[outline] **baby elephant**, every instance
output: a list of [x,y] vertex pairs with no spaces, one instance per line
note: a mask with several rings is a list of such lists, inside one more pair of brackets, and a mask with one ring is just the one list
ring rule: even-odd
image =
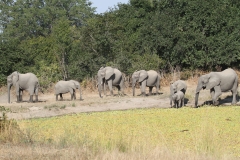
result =
[[177,92],[173,94],[172,99],[174,103],[174,107],[177,108],[179,108],[183,106],[184,104],[184,93],[181,91],[177,91]]
[[78,81],[72,80],[68,80],[70,81],[60,81],[56,83],[55,88],[56,101],[58,101],[58,96],[59,94],[62,101],[63,99],[62,94],[64,94],[70,92],[71,96],[71,100],[76,99],[76,89],[79,89],[80,95],[80,100],[82,100],[82,95],[80,87],[80,83]]

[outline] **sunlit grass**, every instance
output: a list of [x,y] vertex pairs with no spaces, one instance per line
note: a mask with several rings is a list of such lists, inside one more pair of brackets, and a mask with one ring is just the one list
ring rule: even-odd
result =
[[98,150],[99,148],[110,151],[117,149],[122,152],[148,152],[150,149],[158,147],[166,147],[173,150],[177,148],[180,149],[189,150],[195,153],[218,155],[230,154],[240,158],[240,107],[204,107],[196,109],[191,108],[171,109],[142,109],[123,111],[100,112],[90,113],[85,113],[74,115],[68,115],[59,117],[35,119],[19,121],[20,128],[30,133],[31,139],[35,142],[48,144],[49,143],[61,146],[85,146],[92,149],[93,152]]

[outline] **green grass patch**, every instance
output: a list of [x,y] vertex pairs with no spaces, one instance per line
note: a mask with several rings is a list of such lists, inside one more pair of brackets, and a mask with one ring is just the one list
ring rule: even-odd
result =
[[58,117],[35,119],[19,121],[18,123],[21,129],[30,131],[34,135],[31,139],[36,142],[49,143],[64,147],[73,145],[80,146],[86,146],[92,150],[92,152],[97,151],[99,148],[111,151],[117,149],[122,152],[128,152],[135,151],[146,152],[155,147],[166,147],[173,150],[177,148],[180,149],[189,150],[195,153],[208,154],[218,156],[226,154],[233,155],[240,158],[240,107],[233,107],[203,107],[195,109],[193,108],[169,109],[138,109],[134,110],[85,113],[74,115],[69,115]]

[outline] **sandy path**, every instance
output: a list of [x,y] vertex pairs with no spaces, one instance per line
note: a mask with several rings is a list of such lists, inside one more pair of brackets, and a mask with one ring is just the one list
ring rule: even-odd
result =
[[[83,92],[83,101],[76,100],[74,101],[70,101],[70,94],[63,94],[64,101],[55,101],[55,96],[49,93],[45,94],[39,93],[39,103],[28,103],[27,101],[29,97],[27,92],[24,93],[23,98],[24,102],[16,103],[16,99],[14,95],[11,96],[11,102],[9,105],[7,102],[7,95],[6,91],[1,91],[0,100],[0,111],[5,111],[9,119],[24,119],[45,117],[60,116],[58,115],[73,114],[87,112],[112,111],[110,110],[121,110],[141,108],[169,108],[169,87],[163,87],[160,92],[163,94],[143,97],[141,96],[131,96],[131,91],[125,91],[126,95],[122,97],[116,96],[104,96],[104,98],[99,98],[97,91],[95,92],[87,93]],[[191,87],[193,88],[189,88],[186,94],[187,100],[187,107],[193,106],[194,100],[194,93],[195,87]],[[205,99],[210,100],[210,96],[209,91],[203,91],[200,93],[199,104],[203,104]],[[222,104],[229,105],[231,101],[231,97],[225,99]],[[226,97],[231,95],[229,92],[220,97]],[[79,96],[77,93],[77,97],[79,100]],[[118,93],[115,90],[114,93]],[[15,92],[11,91],[12,94]]]

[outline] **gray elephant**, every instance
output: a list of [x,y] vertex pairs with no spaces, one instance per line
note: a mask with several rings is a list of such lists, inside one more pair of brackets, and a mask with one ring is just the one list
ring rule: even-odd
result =
[[172,95],[172,99],[174,103],[174,107],[177,108],[181,108],[184,104],[184,93],[182,91],[178,91]]
[[232,103],[232,104],[236,104],[237,103],[236,99],[238,84],[238,77],[236,73],[233,69],[229,68],[221,72],[211,72],[208,74],[202,75],[198,80],[198,84],[196,89],[195,100],[195,106],[196,108],[198,104],[198,100],[199,94],[201,89],[209,89],[212,99],[214,105],[218,105],[219,104],[218,99],[219,97],[222,93],[223,92],[231,91],[233,96]]
[[58,96],[59,94],[62,101],[63,99],[62,94],[64,94],[70,92],[71,96],[71,100],[76,99],[76,89],[79,89],[80,95],[80,100],[82,100],[82,95],[81,91],[80,84],[78,81],[72,80],[68,80],[70,81],[58,81],[55,86],[55,89],[56,101],[58,101]]
[[[187,85],[186,85],[185,81],[181,80],[177,80],[177,81],[171,83],[170,86],[170,104],[172,108],[172,100],[173,102],[172,98],[173,94],[179,91],[182,91],[184,93],[184,97],[182,98],[185,98],[185,94],[187,89]],[[183,102],[183,106],[185,105]]]
[[12,85],[14,85],[16,90],[17,102],[20,103],[18,102],[22,101],[22,94],[23,90],[27,90],[28,91],[30,95],[30,99],[29,102],[33,102],[33,95],[34,93],[36,97],[35,102],[38,102],[38,95],[39,83],[38,79],[35,74],[31,73],[21,74],[18,72],[16,71],[12,73],[12,74],[7,77],[8,93],[8,103],[10,103],[10,92]]
[[149,96],[150,94],[151,96],[153,87],[156,87],[156,93],[158,94],[160,86],[160,76],[156,71],[152,70],[147,71],[143,70],[139,70],[141,71],[135,71],[132,75],[132,84],[133,96],[135,96],[135,87],[137,80],[140,84],[141,88],[141,95],[145,96],[146,95],[145,91],[146,87],[149,87]]
[[106,89],[105,85],[108,85],[111,95],[113,95],[113,91],[112,86],[114,86],[118,88],[118,94],[121,90],[121,94],[124,94],[124,78],[122,73],[118,69],[110,67],[101,67],[98,72],[97,74],[98,80],[98,89],[99,95],[102,99],[101,90],[102,92],[102,88],[104,88],[104,94],[106,94],[105,91],[106,93],[105,89]]

